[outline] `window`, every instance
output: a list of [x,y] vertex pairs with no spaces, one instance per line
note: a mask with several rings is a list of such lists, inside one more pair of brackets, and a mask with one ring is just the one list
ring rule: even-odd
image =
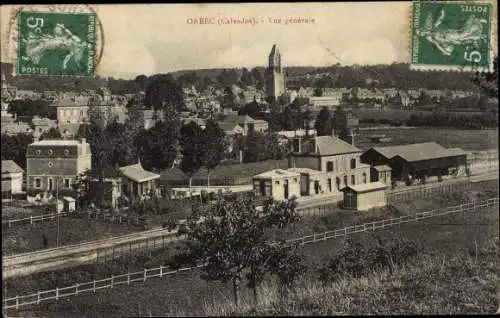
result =
[[364,171],[363,176],[363,183],[367,183],[367,175]]
[[39,149],[37,150],[36,151],[36,155],[40,155],[41,154],[41,150]]
[[53,154],[53,150],[49,149],[48,152],[49,155],[52,155]]
[[71,187],[71,179],[67,178],[65,178],[64,181],[64,188],[68,188],[67,189]]
[[35,185],[34,183],[35,188],[39,188],[37,189],[41,188],[41,178],[35,178]]
[[334,170],[334,166],[332,161],[328,161],[327,164],[326,169],[327,167],[327,171],[332,171]]
[[331,193],[332,191],[332,180],[330,177],[327,181],[328,188]]
[[337,177],[336,180],[336,184],[337,190],[340,190],[340,184],[341,182],[339,177]]
[[349,162],[351,162],[350,167],[351,169],[355,169],[356,167],[356,159],[354,158]]
[[344,185],[347,186],[348,184],[348,179],[347,175],[345,176],[344,177]]
[[351,184],[354,185],[355,185],[355,175],[351,175]]
[[52,162],[48,162],[48,165],[49,167],[53,167],[53,163]]
[[275,181],[275,184],[279,185],[281,183],[279,181]]
[[69,151],[70,150],[66,149],[65,148],[64,153],[66,156],[69,155]]

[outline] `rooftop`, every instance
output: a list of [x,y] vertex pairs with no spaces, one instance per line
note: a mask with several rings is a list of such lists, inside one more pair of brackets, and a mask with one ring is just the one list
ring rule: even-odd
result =
[[139,163],[119,168],[119,171],[127,178],[139,183],[151,180],[160,178],[160,175],[143,169],[142,165]]
[[253,177],[255,178],[266,179],[277,179],[289,177],[300,177],[300,174],[296,172],[291,171],[282,169],[274,169],[257,175]]
[[24,172],[24,170],[20,167],[12,160],[2,160],[1,163],[1,170],[2,174],[5,173],[15,173]]
[[56,140],[42,140],[34,142],[31,144],[29,145],[36,146],[46,146],[44,145],[57,146],[59,145],[64,146],[72,146],[81,144],[81,141],[79,140],[61,139],[63,140],[60,139]]
[[356,185],[350,185],[346,187],[351,189],[358,193],[360,193],[374,191],[385,189],[387,188],[387,185],[379,181],[375,182],[374,182]]
[[419,143],[406,145],[382,147],[374,147],[373,149],[389,159],[398,156],[409,162],[427,160],[445,157],[461,156],[466,154],[463,150],[459,148],[455,148],[447,149],[438,144],[434,142],[426,142],[424,143]]
[[362,151],[358,148],[336,137],[332,136],[321,136],[315,137],[316,149],[316,154],[323,156],[326,155],[335,155],[351,153],[358,152]]

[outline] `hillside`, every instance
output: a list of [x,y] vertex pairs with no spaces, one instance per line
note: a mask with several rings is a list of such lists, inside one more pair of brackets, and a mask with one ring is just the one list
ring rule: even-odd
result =
[[[453,89],[472,90],[477,89],[471,81],[472,74],[466,73],[430,72],[410,71],[408,64],[398,63],[400,64],[365,66],[345,66],[335,65],[327,67],[315,67],[311,66],[301,67],[289,67],[285,69],[287,81],[287,85],[300,86],[343,87],[394,87],[402,89],[418,88],[437,89]],[[49,90],[58,89],[95,89],[104,85],[108,85],[116,93],[132,93],[140,87],[135,80],[125,80],[109,78],[107,83],[105,79],[101,77],[72,79],[53,77],[12,77],[12,64],[2,63],[1,68],[8,80],[14,85],[21,89]],[[183,84],[194,85],[200,82],[198,79],[206,77],[216,82],[220,72],[235,70],[237,75],[226,84],[237,84],[243,68],[212,68],[214,69],[182,70],[170,73],[177,78],[194,72],[195,76]],[[257,67],[256,69],[265,78],[265,67]],[[305,78],[306,73],[310,75],[309,79]]]

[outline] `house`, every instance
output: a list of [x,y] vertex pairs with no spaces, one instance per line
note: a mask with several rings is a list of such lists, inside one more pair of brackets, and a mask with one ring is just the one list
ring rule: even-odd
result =
[[324,193],[337,194],[341,195],[341,189],[349,185],[354,185],[368,182],[369,178],[370,169],[369,165],[361,163],[360,158],[362,151],[354,146],[334,136],[316,136],[303,142],[300,137],[294,145],[294,152],[289,156],[288,161],[289,170],[301,173],[301,194],[308,196]]
[[342,98],[341,96],[320,96],[322,97],[316,96],[313,96],[309,97],[309,105],[314,108],[333,107],[339,106],[341,102]]
[[253,177],[253,188],[257,196],[272,197],[276,200],[284,200],[294,196],[299,197],[300,195],[300,173],[279,169],[275,169],[257,175]]
[[143,111],[142,109],[144,121],[144,129],[149,129],[155,126],[157,122],[164,120],[165,116],[163,110],[158,110],[156,113],[156,117],[154,110],[150,109],[144,109]]
[[11,135],[24,134],[32,134],[33,130],[29,124],[24,122],[14,122],[10,121],[12,122],[2,122],[0,126],[1,132],[3,134]]
[[23,193],[22,188],[23,182],[23,178],[24,170],[20,167],[12,160],[2,160],[1,162],[2,180],[1,178],[2,184],[2,198],[6,197],[10,197],[15,194]]
[[267,121],[263,120],[256,120],[251,117],[247,115],[243,116],[239,115],[229,115],[219,123],[224,123],[237,124],[244,128],[244,135],[247,135],[250,131],[259,132],[263,132],[268,130],[268,125]]
[[91,168],[91,148],[84,137],[80,140],[45,140],[37,141],[29,145],[26,154],[27,163],[26,167],[27,181],[27,187],[28,191],[36,193],[46,193],[50,194],[58,190],[62,190],[71,191],[74,182],[78,175]]
[[58,128],[56,120],[52,120],[48,118],[41,118],[37,116],[32,117],[33,134],[35,139],[39,139],[43,133],[47,132],[48,131],[52,128]]
[[242,128],[239,124],[233,123],[219,122],[218,124],[220,128],[224,131],[227,136],[233,136],[240,135],[244,135],[245,131],[243,127]]
[[374,182],[370,183],[355,185],[349,185],[343,189],[344,194],[343,201],[343,207],[346,209],[351,209],[355,210],[364,211],[377,207],[382,207],[387,205],[386,192],[386,184],[379,182]]
[[129,198],[133,199],[136,198],[144,198],[152,192],[157,193],[158,186],[158,182],[160,178],[160,175],[146,170],[145,171],[140,162],[136,164],[125,166],[118,169],[122,177],[122,193]]

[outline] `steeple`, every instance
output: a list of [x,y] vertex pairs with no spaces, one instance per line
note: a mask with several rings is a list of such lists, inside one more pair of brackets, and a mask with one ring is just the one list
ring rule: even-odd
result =
[[269,71],[272,71],[280,73],[282,72],[281,63],[281,55],[277,44],[274,44],[269,55]]

